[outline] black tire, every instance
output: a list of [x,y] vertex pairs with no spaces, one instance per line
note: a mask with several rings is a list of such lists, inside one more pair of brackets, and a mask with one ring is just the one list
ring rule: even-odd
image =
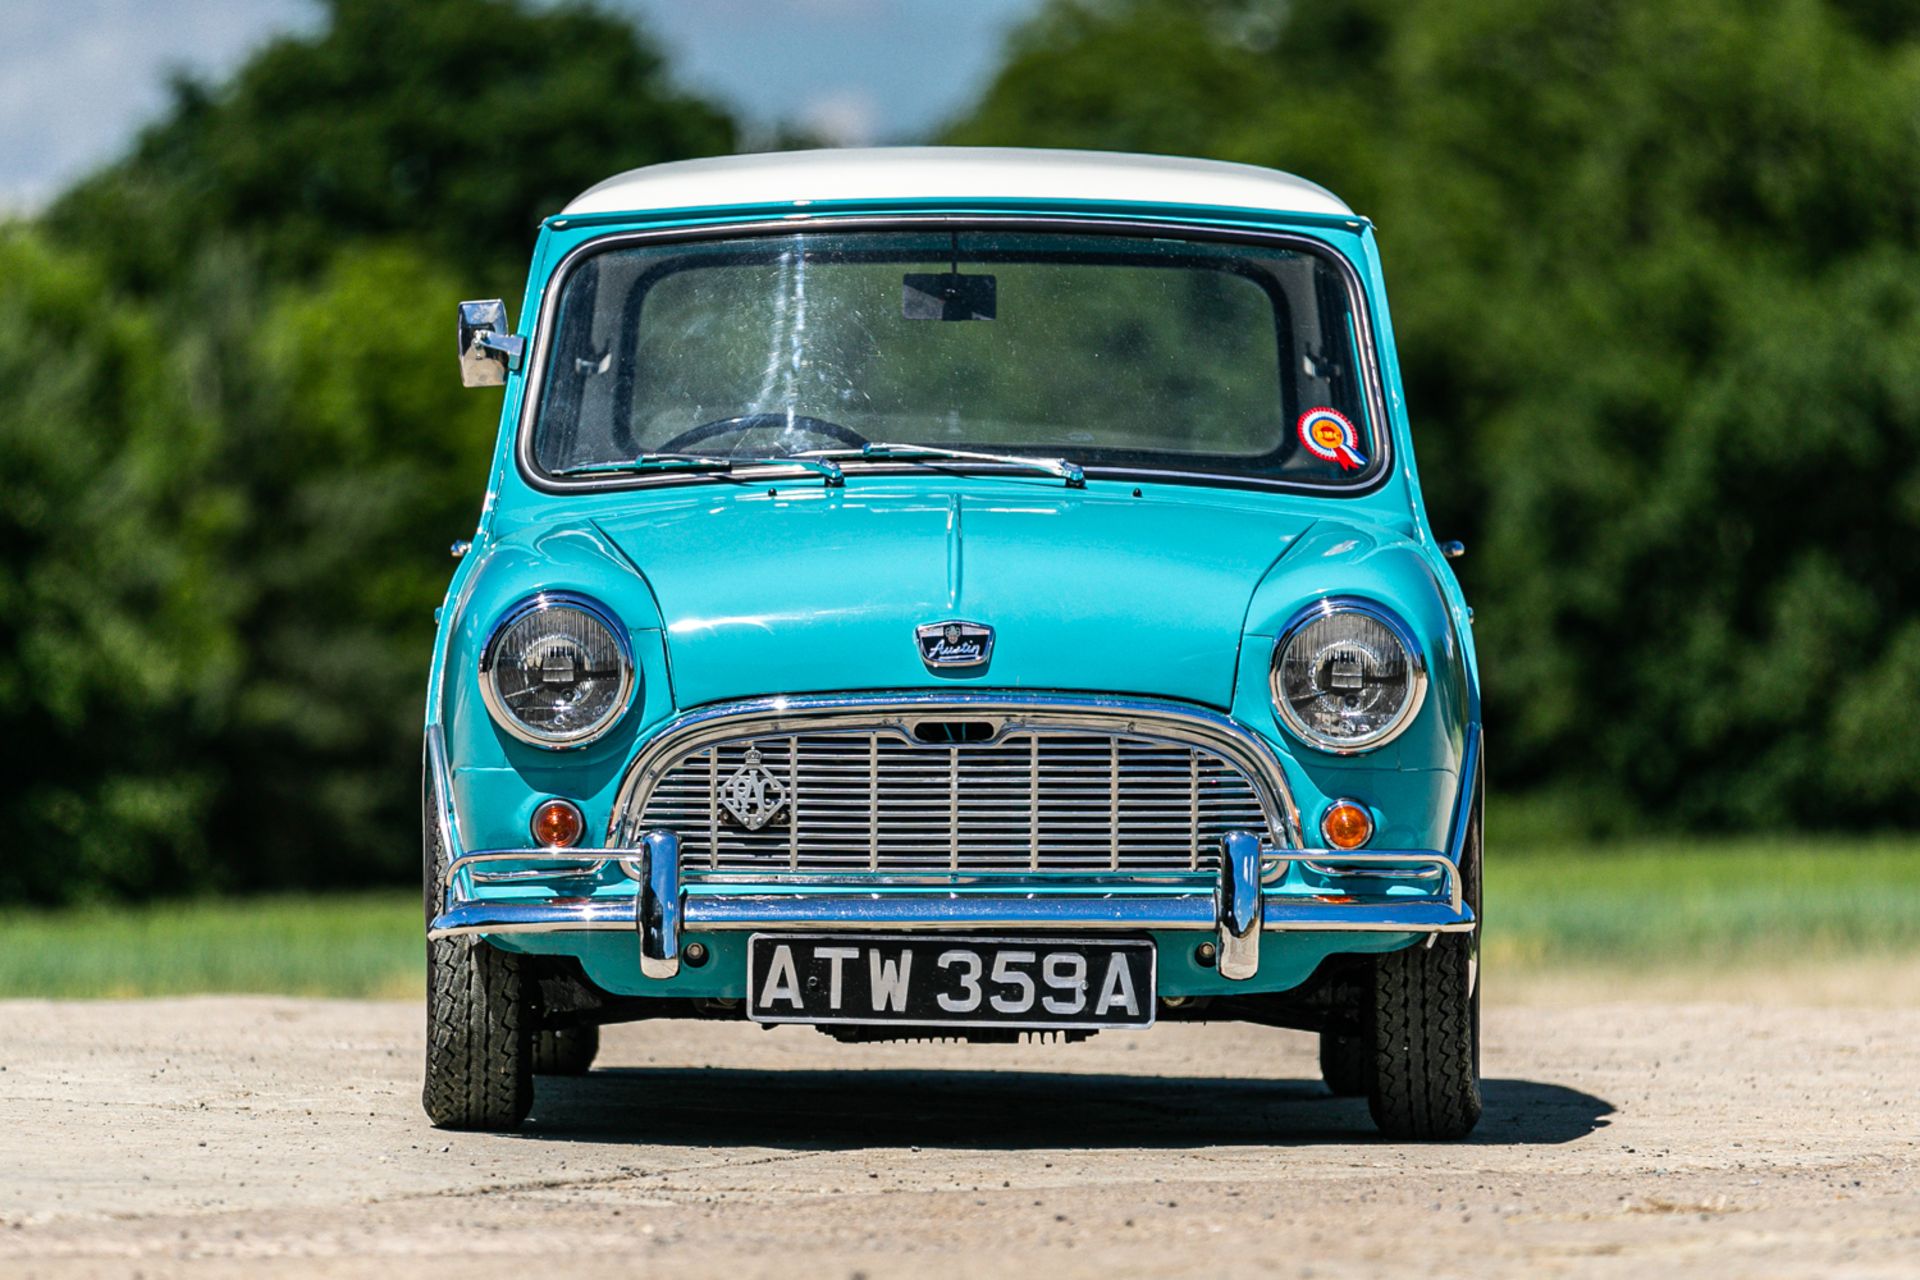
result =
[[1322,1032],[1319,1036],[1319,1061],[1322,1077],[1329,1091],[1338,1097],[1363,1097],[1369,1094],[1372,1078],[1371,1048],[1361,1036]]
[[[530,1015],[518,958],[470,937],[460,936],[427,941],[427,1026],[423,1106],[432,1124],[440,1128],[504,1131],[516,1128],[529,1113],[533,1096]],[[439,838],[434,792],[429,779],[423,807],[427,914],[431,920],[434,896],[446,856]]]
[[[1472,1131],[1481,1116],[1479,951],[1480,929],[1472,933],[1438,935],[1432,946],[1419,945],[1378,957],[1374,967],[1373,1016],[1373,1071],[1368,1094],[1370,1111],[1382,1134],[1395,1139],[1430,1141],[1463,1139]],[[1462,860],[1462,887],[1465,900],[1480,918],[1481,806],[1478,780]]]
[[600,1032],[598,1026],[584,1026],[534,1033],[532,1048],[532,1070],[535,1074],[556,1075],[585,1075],[590,1069],[599,1049]]
[[467,936],[428,942],[428,1030],[423,1105],[433,1125],[441,1128],[506,1131],[517,1128],[530,1111],[533,1096],[531,1039],[518,958]]

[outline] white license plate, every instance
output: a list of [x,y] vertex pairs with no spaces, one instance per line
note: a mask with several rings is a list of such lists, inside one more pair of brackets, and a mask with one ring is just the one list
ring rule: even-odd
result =
[[752,1021],[768,1023],[946,1026],[993,1026],[1018,1029],[1087,1029],[1144,1028],[1153,1024],[1156,999],[1155,948],[1146,938],[953,936],[949,935],[755,934],[749,938],[747,1012]]

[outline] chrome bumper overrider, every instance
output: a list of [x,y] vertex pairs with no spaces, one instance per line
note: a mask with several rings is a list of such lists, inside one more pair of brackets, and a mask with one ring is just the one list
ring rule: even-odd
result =
[[[634,847],[555,850],[542,848],[492,849],[455,856],[444,870],[440,911],[430,925],[429,936],[618,930],[634,931],[643,976],[660,980],[678,974],[683,933],[801,929],[870,930],[1083,930],[1211,933],[1219,973],[1243,981],[1258,973],[1260,934],[1285,931],[1440,933],[1472,931],[1476,918],[1464,901],[1458,867],[1474,773],[1465,767],[1450,850],[1264,849],[1254,833],[1230,832],[1222,839],[1212,875],[1159,882],[1086,876],[950,878],[936,883],[863,877],[818,878],[763,887],[681,881],[678,837],[671,831],[651,831]],[[1263,885],[1263,861],[1270,869],[1275,861],[1360,877],[1376,867],[1416,873],[1419,885],[1361,897]],[[429,768],[437,786],[444,786],[445,749],[432,730],[428,734]],[[442,801],[442,847],[458,849],[457,829]],[[1465,765],[1477,766],[1477,739],[1470,735]]]

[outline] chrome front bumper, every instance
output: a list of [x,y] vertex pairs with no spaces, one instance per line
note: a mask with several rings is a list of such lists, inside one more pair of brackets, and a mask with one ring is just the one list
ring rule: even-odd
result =
[[[1143,930],[1213,934],[1221,976],[1241,981],[1257,974],[1261,932],[1305,931],[1434,933],[1471,931],[1475,923],[1450,856],[1430,851],[1262,850],[1253,836],[1234,832],[1223,839],[1218,870],[1209,888],[1110,883],[1092,877],[1002,888],[983,885],[859,887],[850,880],[766,891],[680,882],[677,838],[671,832],[653,832],[636,848],[553,851],[542,849],[488,850],[456,858],[449,867],[444,908],[431,924],[430,936],[607,930],[635,931],[642,973],[648,978],[670,978],[679,971],[682,934],[687,932],[775,930],[789,928],[852,930]],[[1260,885],[1261,861],[1282,860],[1363,868],[1375,863],[1426,871],[1435,891],[1419,897],[1359,900],[1346,896],[1269,892]],[[479,895],[478,884],[586,879],[610,864],[618,866],[634,884],[631,894],[516,899]],[[489,864],[513,864],[512,869],[489,874]]]

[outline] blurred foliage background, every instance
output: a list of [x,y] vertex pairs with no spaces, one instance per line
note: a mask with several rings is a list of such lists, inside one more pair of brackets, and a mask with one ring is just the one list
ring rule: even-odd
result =
[[[1379,223],[1429,505],[1441,535],[1469,541],[1461,573],[1478,610],[1494,776],[1505,810],[1572,837],[1625,832],[1912,829],[1920,819],[1920,7],[1893,0],[1050,0],[1014,35],[995,78],[943,142],[1152,150],[1278,165],[1326,183]],[[0,864],[0,900],[28,902],[405,880],[414,871],[420,702],[447,544],[474,524],[500,400],[458,387],[448,322],[459,297],[518,294],[537,219],[603,176],[638,164],[734,150],[737,126],[718,105],[687,95],[630,18],[513,0],[330,0],[321,32],[272,43],[223,83],[179,82],[168,110],[121,160],[0,233],[0,815],[16,834]]]

